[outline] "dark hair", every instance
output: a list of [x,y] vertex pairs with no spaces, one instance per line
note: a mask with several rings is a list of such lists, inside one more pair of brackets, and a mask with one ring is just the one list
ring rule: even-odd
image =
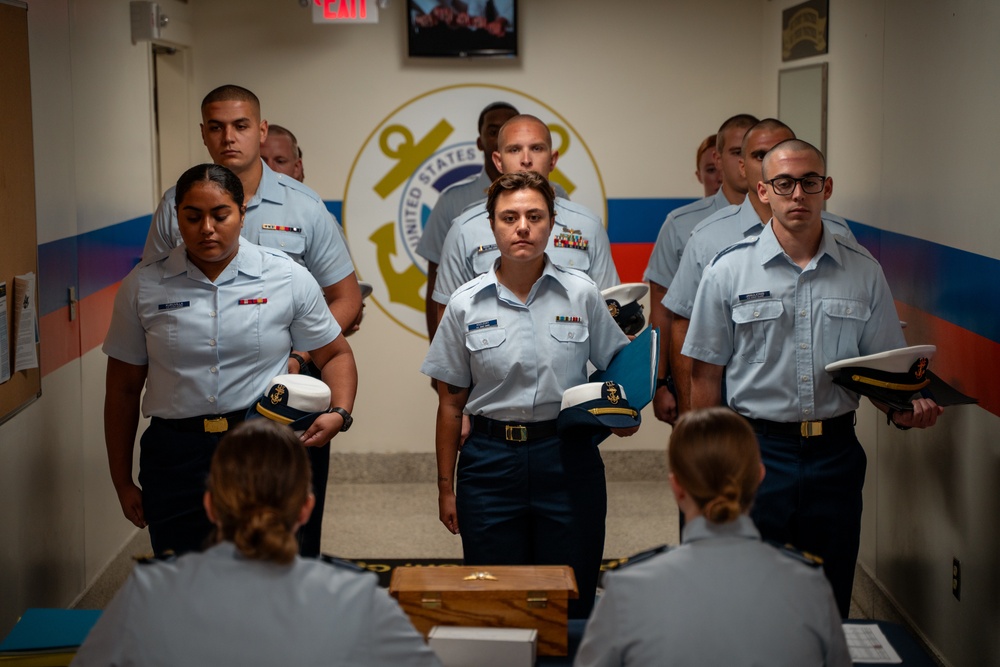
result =
[[826,169],[826,159],[823,153],[813,145],[803,140],[793,138],[784,140],[775,145],[766,153],[762,162],[762,178],[765,174],[764,165],[768,162],[768,157],[779,150],[785,150],[807,152],[811,152],[817,156],[823,166],[824,173]]
[[244,202],[244,192],[242,183],[238,177],[226,167],[210,163],[204,163],[193,167],[184,172],[178,180],[175,189],[175,202],[178,206],[189,190],[197,183],[213,183],[232,197],[238,208],[242,209]]
[[775,132],[780,131],[784,131],[791,135],[791,139],[795,137],[794,131],[785,123],[775,118],[767,118],[758,122],[745,132],[741,145],[741,151],[745,153],[748,139],[752,133],[762,131]]
[[550,219],[555,217],[554,203],[555,195],[552,187],[546,178],[535,172],[527,171],[519,171],[499,176],[491,185],[488,192],[486,207],[490,221],[495,220],[496,203],[501,193],[529,189],[539,192],[545,200]]
[[749,114],[737,114],[727,119],[720,127],[717,133],[716,147],[720,154],[725,150],[725,143],[724,132],[734,127],[747,130],[760,121],[756,117]]
[[217,525],[216,539],[232,541],[243,556],[250,559],[288,564],[299,551],[294,529],[311,491],[311,468],[303,446],[290,427],[265,419],[253,419],[240,424],[222,438],[213,456],[207,486],[211,496],[211,505]]
[[512,111],[516,116],[519,112],[512,104],[501,101],[497,101],[486,106],[481,112],[478,118],[477,125],[477,131],[481,133],[484,121],[487,114],[492,111],[500,109],[506,109]]
[[713,150],[716,148],[717,140],[717,134],[712,134],[704,139],[699,146],[696,152],[696,170],[700,170],[700,160],[703,154],[709,150]]
[[760,452],[755,434],[746,419],[725,407],[714,407],[685,413],[677,421],[670,436],[668,452],[668,463],[675,480],[693,499],[705,517],[713,523],[727,523],[733,521],[750,507],[760,482]]
[[259,120],[260,112],[260,102],[257,96],[251,91],[243,87],[231,84],[227,84],[218,87],[209,92],[202,100],[201,107],[203,110],[209,104],[217,102],[230,101],[247,102],[251,104],[257,112]]

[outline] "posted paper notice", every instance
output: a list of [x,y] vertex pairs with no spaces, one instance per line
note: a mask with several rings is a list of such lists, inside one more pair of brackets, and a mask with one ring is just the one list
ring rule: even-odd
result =
[[14,277],[14,297],[12,305],[14,325],[15,346],[14,355],[14,372],[26,370],[39,367],[36,349],[35,273],[29,273]]

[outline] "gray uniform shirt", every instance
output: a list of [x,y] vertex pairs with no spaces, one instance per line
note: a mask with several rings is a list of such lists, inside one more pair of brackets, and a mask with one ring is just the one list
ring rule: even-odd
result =
[[576,667],[639,665],[675,666],[739,666],[798,667],[825,666],[850,667],[851,661],[834,597],[821,569],[792,554],[763,543],[750,517],[742,516],[730,524],[712,524],[701,516],[685,525],[682,546],[605,575],[605,590],[589,621],[574,663]]
[[327,665],[369,667],[440,667],[440,663],[394,600],[377,587],[377,577],[320,561],[298,557],[288,566],[243,559],[233,544],[224,542],[203,553],[185,555],[175,561],[139,565],[101,616],[77,654],[72,665],[242,665]]

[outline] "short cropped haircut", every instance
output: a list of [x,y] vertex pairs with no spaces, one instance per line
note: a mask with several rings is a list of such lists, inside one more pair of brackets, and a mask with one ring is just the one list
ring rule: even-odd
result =
[[551,219],[555,217],[554,202],[555,196],[553,188],[546,178],[535,172],[527,171],[520,171],[507,174],[503,174],[492,183],[488,191],[486,206],[489,219],[494,222],[497,201],[501,193],[530,189],[540,193],[545,201],[548,212]]
[[203,109],[208,105],[216,102],[233,101],[251,103],[260,116],[260,102],[258,98],[254,93],[247,89],[233,84],[227,84],[218,87],[209,92],[202,100],[201,108]]
[[498,134],[498,149],[502,149],[504,144],[503,141],[504,130],[509,125],[522,122],[534,122],[541,126],[544,130],[546,142],[550,149],[552,145],[551,133],[546,123],[537,117],[529,114],[519,114],[507,120],[501,128]]
[[811,152],[819,158],[825,173],[826,167],[826,159],[824,154],[820,150],[810,143],[800,139],[795,138],[783,140],[770,149],[764,157],[762,164],[762,175],[766,179],[765,173],[770,156],[780,150],[786,151],[803,152]]
[[492,111],[500,109],[506,109],[511,111],[516,115],[520,113],[512,104],[501,101],[497,101],[486,106],[481,112],[478,118],[477,125],[477,131],[481,132],[486,115]]
[[745,153],[747,139],[753,132],[764,131],[774,132],[783,130],[789,133],[793,139],[796,136],[793,130],[785,123],[775,118],[766,118],[759,121],[746,131],[744,135],[742,143],[741,150]]
[[720,154],[726,149],[724,133],[728,130],[735,127],[747,130],[760,121],[756,117],[749,114],[737,114],[727,119],[720,127],[717,133],[716,148]]
[[276,124],[269,124],[268,129],[268,134],[271,135],[285,136],[290,140],[293,150],[297,157],[301,157],[301,152],[298,146],[297,138],[295,136],[291,131],[284,127]]

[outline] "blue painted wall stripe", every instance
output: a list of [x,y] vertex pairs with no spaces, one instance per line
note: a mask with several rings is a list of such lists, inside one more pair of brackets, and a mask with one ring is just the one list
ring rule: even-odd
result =
[[[993,293],[1000,282],[1000,260],[852,222],[852,229],[858,238],[881,262],[896,299],[1000,344],[1000,308],[996,308]],[[151,217],[143,216],[91,232],[39,245],[39,273],[40,315],[48,314],[66,306],[68,286],[78,285],[78,298],[85,298],[121,280],[139,259]],[[693,200],[689,199],[612,199],[608,201],[610,239],[612,243],[653,243],[664,219],[671,210]],[[329,200],[327,207],[340,219],[342,202]]]

